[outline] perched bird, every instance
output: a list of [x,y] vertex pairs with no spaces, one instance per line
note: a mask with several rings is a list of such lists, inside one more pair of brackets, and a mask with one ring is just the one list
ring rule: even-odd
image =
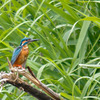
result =
[[25,68],[26,61],[28,56],[29,52],[28,44],[34,41],[37,41],[38,39],[24,38],[23,38],[20,43],[20,46],[19,46],[14,50],[11,61],[12,66],[15,67]]

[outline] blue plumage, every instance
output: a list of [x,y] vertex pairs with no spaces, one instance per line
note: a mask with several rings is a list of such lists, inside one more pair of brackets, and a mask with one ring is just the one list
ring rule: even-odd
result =
[[21,51],[22,47],[23,46],[20,46],[18,47],[14,50],[11,61],[12,66],[18,57]]
[[31,38],[23,38],[20,43],[20,47],[21,46],[23,41],[31,40]]

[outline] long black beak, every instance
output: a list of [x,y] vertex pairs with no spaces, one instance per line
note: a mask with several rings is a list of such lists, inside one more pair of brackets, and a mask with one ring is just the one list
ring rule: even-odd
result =
[[29,40],[29,42],[32,42],[40,40],[38,39],[33,39]]

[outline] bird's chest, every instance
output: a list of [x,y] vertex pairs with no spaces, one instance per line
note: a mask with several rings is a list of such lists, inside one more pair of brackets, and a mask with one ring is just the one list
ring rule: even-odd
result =
[[15,63],[16,64],[23,64],[27,59],[29,52],[28,46],[23,46],[23,47]]
[[27,59],[27,57],[29,53],[29,51],[28,46],[24,46],[21,51],[21,55],[23,59]]
[[22,52],[24,56],[26,56],[30,53],[29,52],[28,46],[26,46],[22,48]]

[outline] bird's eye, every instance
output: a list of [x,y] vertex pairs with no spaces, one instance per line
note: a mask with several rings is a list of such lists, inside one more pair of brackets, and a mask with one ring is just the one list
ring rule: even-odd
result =
[[29,42],[31,39],[28,39]]

